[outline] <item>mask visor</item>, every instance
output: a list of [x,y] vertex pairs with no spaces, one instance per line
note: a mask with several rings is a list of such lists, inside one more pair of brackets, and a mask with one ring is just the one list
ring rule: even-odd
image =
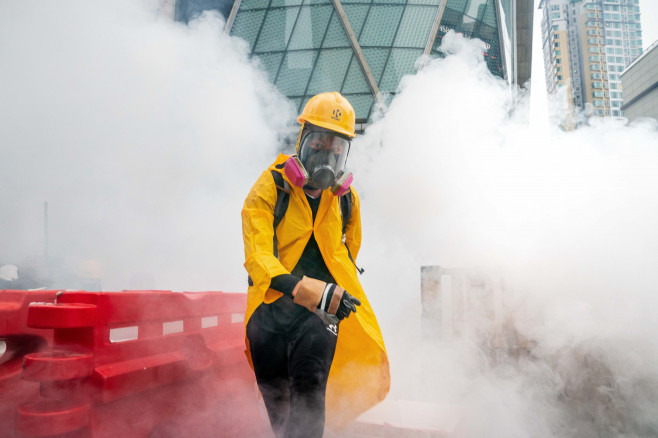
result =
[[322,131],[312,131],[303,137],[299,150],[299,157],[310,176],[317,170],[324,168],[329,168],[333,171],[334,177],[340,173],[344,168],[349,151],[350,144],[349,140],[332,132]]

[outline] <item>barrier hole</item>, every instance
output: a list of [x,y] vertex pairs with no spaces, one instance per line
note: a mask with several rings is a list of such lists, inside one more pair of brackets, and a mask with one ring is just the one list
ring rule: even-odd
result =
[[38,336],[28,335],[13,335],[0,338],[0,365],[10,361],[15,358],[19,358],[22,362],[22,357],[28,354],[40,351],[47,346],[47,342],[42,338]]
[[110,329],[109,336],[111,343],[116,343],[129,341],[138,339],[138,326],[128,326],[130,327],[125,327]]
[[202,328],[206,328],[219,326],[218,325],[218,317],[216,316],[208,316],[206,317],[202,317],[201,322]]
[[184,329],[183,320],[177,320],[179,321],[175,321],[165,322],[163,324],[163,335],[166,335],[175,333],[179,333],[183,332]]
[[28,335],[13,335],[0,338],[0,364],[2,367],[2,373],[6,373],[15,372],[21,369],[24,356],[28,354],[38,352],[46,348],[47,344],[46,340],[38,336]]
[[244,320],[245,315],[242,313],[232,313],[231,316],[231,323],[243,322]]

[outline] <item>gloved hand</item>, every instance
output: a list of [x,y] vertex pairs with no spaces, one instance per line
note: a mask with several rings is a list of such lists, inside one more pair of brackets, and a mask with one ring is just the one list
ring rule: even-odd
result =
[[[322,308],[321,304],[325,297],[323,293],[323,299],[315,311],[315,312],[323,321],[327,326],[334,325],[338,325],[342,319],[347,318],[351,312],[356,312],[356,306],[361,304],[359,300],[351,295],[346,291],[343,290],[338,306],[338,308],[335,313],[328,313],[328,307]],[[334,289],[334,294],[341,293],[337,290],[340,289],[337,285],[332,284],[328,284],[326,290]],[[333,332],[337,335],[337,330]],[[329,301],[328,296],[326,301]]]
[[361,304],[359,300],[352,296],[339,286],[332,283],[327,283],[304,276],[293,291],[294,302],[303,306],[312,311],[317,309],[330,315],[335,315],[338,321],[348,317],[351,312],[356,312],[356,306]]
[[327,283],[320,301],[316,307],[330,315],[335,315],[338,320],[339,321],[349,316],[351,312],[356,312],[356,305],[361,305],[360,301],[356,298],[352,296],[338,285],[331,283]]

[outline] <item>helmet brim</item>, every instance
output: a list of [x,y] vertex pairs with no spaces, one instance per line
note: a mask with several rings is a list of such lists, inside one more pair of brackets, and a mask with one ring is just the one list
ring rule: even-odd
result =
[[308,123],[322,128],[327,129],[352,138],[356,135],[354,131],[350,131],[341,127],[340,127],[333,123],[320,120],[313,118],[304,118],[301,116],[296,120],[301,124]]

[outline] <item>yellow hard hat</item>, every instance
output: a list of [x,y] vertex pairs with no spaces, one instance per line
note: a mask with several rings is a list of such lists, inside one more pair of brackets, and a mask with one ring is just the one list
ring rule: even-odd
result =
[[337,92],[327,92],[316,95],[309,100],[298,118],[298,122],[303,124],[305,122],[351,137],[355,137],[355,113],[353,108],[346,98]]

